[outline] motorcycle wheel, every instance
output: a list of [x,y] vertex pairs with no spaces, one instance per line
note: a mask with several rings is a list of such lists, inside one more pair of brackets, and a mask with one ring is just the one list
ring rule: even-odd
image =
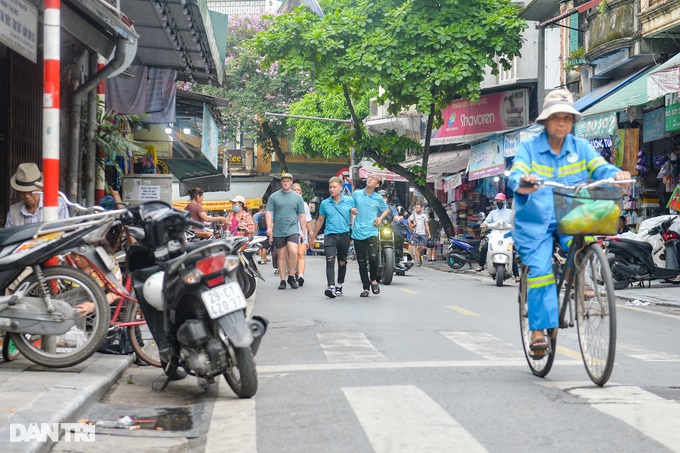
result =
[[248,275],[244,268],[240,266],[237,271],[237,280],[243,292],[246,299],[250,298],[255,291],[256,287],[256,282],[255,277]]
[[223,374],[229,386],[238,397],[243,399],[250,398],[255,395],[258,387],[258,380],[254,358],[250,347],[244,348],[233,348],[235,363],[232,362],[226,372]]
[[[60,368],[72,366],[82,362],[91,356],[99,347],[106,335],[110,320],[110,311],[103,291],[94,279],[79,269],[62,266],[43,268],[45,287],[49,289],[51,298],[67,303],[73,307],[81,303],[90,302],[95,303],[95,312],[82,317],[76,313],[75,325],[62,335],[36,335],[17,333],[11,333],[10,337],[18,349],[26,358],[39,365],[52,368]],[[32,297],[42,297],[42,287],[33,272],[26,280],[29,284],[27,294]]]
[[620,273],[614,269],[614,264],[617,263],[625,264],[621,258],[617,257],[611,257],[608,261],[610,267],[615,290],[622,290],[626,288],[630,285],[631,281],[629,277]]
[[505,266],[502,264],[497,264],[496,267],[496,272],[495,279],[497,288],[498,287],[502,287],[504,283],[505,277]]
[[465,260],[460,256],[459,256],[453,252],[452,252],[448,255],[447,259],[447,263],[452,269],[457,270],[461,269],[465,264]]
[[384,261],[383,276],[382,280],[385,285],[390,285],[393,278],[395,265],[394,252],[391,247],[386,247],[382,250]]

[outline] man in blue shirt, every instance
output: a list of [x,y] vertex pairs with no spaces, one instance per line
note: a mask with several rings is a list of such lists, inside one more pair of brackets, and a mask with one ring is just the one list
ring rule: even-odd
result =
[[[324,235],[324,251],[326,259],[326,273],[328,286],[324,293],[327,297],[332,298],[343,295],[342,287],[346,274],[346,268],[348,252],[350,241],[350,213],[356,213],[354,200],[350,197],[342,195],[343,181],[338,177],[332,177],[329,181],[329,192],[331,196],[320,203],[319,215],[311,238],[316,238],[325,221],[326,225]],[[338,271],[337,286],[335,282],[335,264],[336,256],[338,261]]]
[[[520,143],[509,177],[508,186],[515,192],[514,203],[515,215],[512,236],[523,263],[529,268],[527,300],[533,357],[540,360],[546,353],[549,344],[543,330],[558,327],[558,303],[555,279],[552,268],[553,238],[557,230],[552,191],[548,187],[537,192],[536,179],[543,179],[569,185],[585,183],[590,179],[598,180],[613,177],[617,180],[630,179],[630,174],[606,162],[585,139],[578,138],[571,134],[574,123],[582,118],[580,112],[573,107],[573,97],[567,89],[559,89],[551,92],[545,98],[543,109],[536,122],[546,127],[543,132]],[[566,249],[570,236],[557,235],[562,247]],[[520,187],[520,182],[525,183],[529,187]]]
[[365,189],[357,190],[352,195],[358,213],[354,220],[352,232],[363,289],[360,297],[369,297],[369,288],[373,294],[379,294],[380,290],[377,282],[378,262],[378,226],[389,213],[389,209],[383,198],[375,191],[382,183],[382,177],[375,172],[367,180]]

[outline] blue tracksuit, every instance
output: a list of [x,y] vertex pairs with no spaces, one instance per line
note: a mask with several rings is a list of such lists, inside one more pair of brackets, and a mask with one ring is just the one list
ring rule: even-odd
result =
[[[529,267],[528,282],[528,306],[530,331],[558,327],[558,303],[555,279],[552,269],[553,237],[556,233],[557,225],[554,210],[552,187],[545,187],[529,195],[515,194],[514,201],[515,216],[512,237],[524,264]],[[547,137],[545,130],[538,135],[521,142],[508,179],[508,185],[513,191],[517,191],[521,177],[528,174],[534,174],[543,179],[569,185],[583,184],[590,180],[606,179],[613,176],[621,170],[606,162],[585,139],[578,138],[570,134],[566,137],[558,156],[550,148]],[[559,236],[561,246],[565,249],[569,236]]]

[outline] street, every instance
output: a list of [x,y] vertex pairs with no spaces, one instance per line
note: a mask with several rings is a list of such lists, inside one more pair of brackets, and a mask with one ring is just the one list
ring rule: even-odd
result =
[[325,452],[462,451],[518,452],[533,448],[556,451],[680,451],[680,341],[680,308],[618,304],[618,333],[616,365],[609,383],[602,389],[590,383],[582,363],[575,328],[559,331],[557,358],[547,379],[533,377],[524,359],[519,331],[516,285],[509,280],[499,289],[487,274],[449,273],[442,261],[413,268],[403,277],[395,276],[391,286],[381,285],[381,295],[360,298],[361,285],[356,262],[350,261],[343,298],[325,298],[324,257],[308,257],[304,288],[277,290],[278,280],[269,264],[262,268],[267,282],[258,282],[253,313],[271,320],[258,355],[259,390],[252,400],[238,400],[222,379],[202,394],[193,377],[171,383],[163,394],[150,390],[162,382],[158,368],[131,366],[99,405],[89,408],[89,415],[142,413],[142,407],[190,407],[193,421],[172,431],[109,430],[113,435],[99,434],[93,444],[56,443],[52,451],[136,451]]

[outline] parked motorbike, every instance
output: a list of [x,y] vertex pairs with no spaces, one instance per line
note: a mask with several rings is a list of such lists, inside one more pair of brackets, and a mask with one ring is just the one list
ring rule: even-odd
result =
[[450,237],[447,252],[447,263],[452,269],[459,270],[467,263],[472,269],[473,263],[478,263],[480,256],[479,252],[480,240],[476,239],[458,238]]
[[265,236],[255,236],[253,239],[242,245],[239,255],[240,260],[240,264],[237,271],[237,279],[246,299],[250,298],[255,291],[256,287],[256,278],[259,278],[263,281],[265,281],[255,262],[254,256],[259,255],[260,244],[269,238]]
[[395,268],[394,241],[394,234],[389,223],[383,221],[379,228],[378,241],[378,276],[377,281],[381,282],[386,285],[390,285],[392,281]]
[[497,286],[502,287],[505,280],[512,276],[513,256],[514,241],[508,233],[512,228],[512,225],[503,221],[499,221],[487,226],[491,231],[487,234],[488,250],[486,260],[487,269],[492,278],[494,278]]
[[[93,263],[108,271],[109,256],[103,249],[94,245],[104,240],[115,221],[126,210],[118,210],[85,215],[68,219],[33,224],[0,230],[0,293],[8,295],[0,296],[0,329],[8,332],[17,349],[28,359],[39,365],[56,368],[73,366],[87,359],[95,352],[106,335],[110,320],[109,309],[104,292],[93,278],[78,268],[63,265],[51,266],[45,263],[54,257],[75,252],[85,256]],[[79,205],[67,203],[72,206],[87,210]],[[92,308],[86,309],[91,302]]]
[[680,233],[669,229],[676,217],[672,216],[648,230],[648,237],[660,236],[663,240],[663,258],[665,262],[665,267],[661,267],[656,264],[653,257],[654,248],[649,242],[636,240],[617,236],[610,239],[606,249],[612,273],[615,289],[624,289],[629,286],[631,282],[636,281],[666,280],[675,283],[680,283],[680,281],[673,281],[680,273]]
[[236,272],[240,264],[239,251],[249,238],[245,237],[187,243],[185,239],[185,228],[196,224],[185,211],[178,211],[162,201],[151,201],[129,210],[128,228],[138,241],[127,251],[127,269],[132,273],[133,285],[148,325],[158,344],[162,362],[168,377],[160,390],[165,389],[179,366],[208,384],[213,383],[215,376],[223,375],[230,387],[239,398],[249,398],[255,395],[258,385],[254,358],[266,329],[267,321],[259,316],[246,321],[246,300],[237,280]]

